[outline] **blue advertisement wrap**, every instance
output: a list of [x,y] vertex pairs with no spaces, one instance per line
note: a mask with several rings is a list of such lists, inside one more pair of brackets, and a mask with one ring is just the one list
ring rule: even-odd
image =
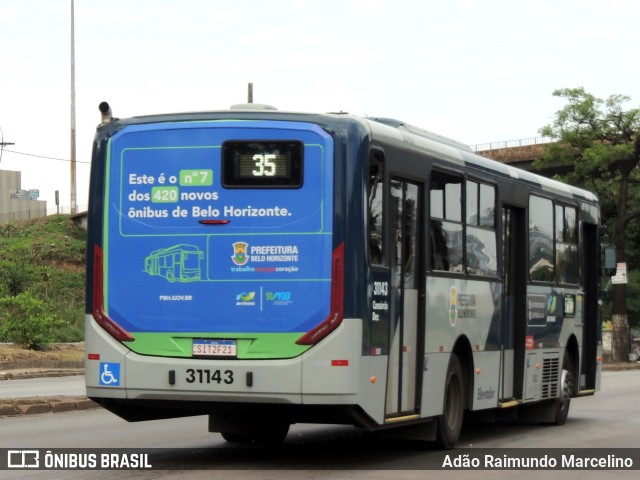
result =
[[[329,314],[332,245],[333,177],[333,139],[316,125],[290,122],[261,121],[217,122],[172,123],[128,126],[110,138],[105,219],[109,227],[105,234],[105,306],[110,317],[129,332],[304,332],[321,322]],[[222,180],[222,147],[225,141],[300,141],[303,146],[303,176],[300,188],[224,188]]]

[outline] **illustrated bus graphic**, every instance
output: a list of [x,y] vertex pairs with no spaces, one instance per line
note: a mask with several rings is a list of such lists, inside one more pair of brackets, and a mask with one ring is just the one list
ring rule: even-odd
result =
[[170,247],[153,251],[150,255],[145,258],[145,272],[153,276],[160,276],[165,278],[170,282],[191,282],[201,280],[201,262],[204,257],[204,252],[200,250],[197,246],[184,244],[179,244]]

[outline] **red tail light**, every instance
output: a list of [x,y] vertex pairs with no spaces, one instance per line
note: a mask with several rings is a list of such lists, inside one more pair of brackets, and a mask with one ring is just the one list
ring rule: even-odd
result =
[[107,316],[104,310],[104,280],[103,251],[98,245],[94,245],[93,280],[93,290],[92,313],[95,320],[100,325],[111,335],[119,341],[133,341],[134,337]]
[[344,244],[342,243],[334,250],[332,260],[331,296],[330,311],[329,316],[321,323],[298,339],[296,343],[300,345],[312,345],[317,343],[338,327],[343,320],[344,308]]

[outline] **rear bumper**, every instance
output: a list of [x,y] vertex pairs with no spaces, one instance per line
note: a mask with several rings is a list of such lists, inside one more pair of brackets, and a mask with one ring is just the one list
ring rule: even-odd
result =
[[320,343],[297,358],[274,360],[219,360],[144,356],[131,351],[113,338],[88,315],[86,322],[86,353],[85,372],[87,396],[94,399],[142,400],[146,401],[248,403],[307,405],[353,405],[358,403],[358,380],[361,357],[362,324],[360,319],[345,319],[339,327]]

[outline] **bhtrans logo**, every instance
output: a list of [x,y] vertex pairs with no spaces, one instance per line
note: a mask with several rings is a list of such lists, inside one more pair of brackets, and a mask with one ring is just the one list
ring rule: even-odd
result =
[[252,291],[250,292],[241,292],[236,295],[236,306],[255,306],[256,304],[255,300],[256,292]]

